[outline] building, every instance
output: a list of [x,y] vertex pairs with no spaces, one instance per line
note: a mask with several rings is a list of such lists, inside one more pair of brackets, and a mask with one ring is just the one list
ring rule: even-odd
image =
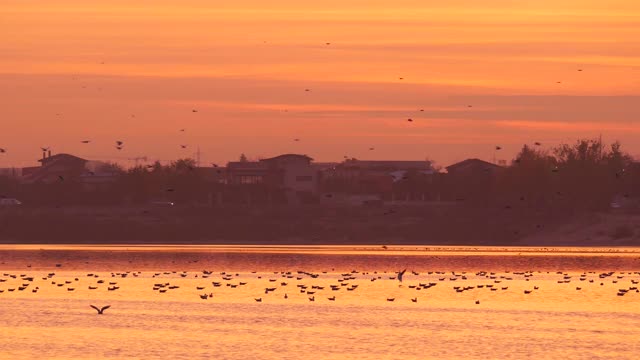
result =
[[447,172],[445,176],[443,191],[449,197],[453,200],[486,203],[489,199],[496,185],[496,178],[503,172],[505,168],[495,164],[478,159],[468,159],[446,167]]
[[238,185],[242,184],[246,185],[253,184],[263,184],[268,174],[268,168],[267,163],[250,161],[238,161],[236,162],[229,162],[226,167],[227,181],[228,184],[233,184]]
[[54,155],[49,151],[43,154],[43,158],[37,161],[41,163],[41,166],[23,168],[21,182],[28,184],[42,183],[46,184],[63,181],[67,181],[76,182],[82,184],[83,189],[90,191],[97,190],[104,190],[108,188],[116,181],[120,174],[114,167],[106,163],[99,161],[91,161],[72,155],[63,153]]
[[43,158],[37,161],[42,165],[35,167],[22,168],[22,181],[25,183],[50,183],[58,181],[62,179],[78,179],[82,174],[86,172],[86,165],[88,161],[84,159],[68,154],[61,154],[51,155],[51,150],[43,154]]
[[284,154],[272,158],[264,159],[257,161],[247,161],[229,162],[227,165],[227,183],[233,185],[261,185],[266,187],[270,191],[279,191],[284,192],[287,203],[293,204],[303,202],[313,201],[318,191],[319,175],[319,171],[317,167],[312,164],[313,159],[305,155],[293,154]]
[[22,176],[22,169],[20,168],[0,168],[0,177],[19,178],[23,177]]
[[400,182],[408,177],[408,175],[415,175],[426,176],[434,174],[435,172],[430,161],[377,160],[366,160],[348,159],[334,167],[323,171],[324,192],[338,192],[356,194],[368,194],[389,199],[393,198],[394,184]]
[[446,167],[447,173],[453,176],[475,176],[483,174],[494,174],[503,170],[504,170],[504,167],[485,161],[478,159],[468,159],[451,165]]

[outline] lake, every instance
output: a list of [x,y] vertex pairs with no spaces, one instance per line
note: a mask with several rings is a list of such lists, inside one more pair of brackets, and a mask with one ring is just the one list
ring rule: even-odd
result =
[[[557,248],[369,246],[94,246],[0,245],[0,358],[95,359],[464,359],[561,359],[637,359],[640,334],[640,248]],[[111,306],[100,315],[88,305]],[[402,283],[398,279],[398,272],[405,269]]]

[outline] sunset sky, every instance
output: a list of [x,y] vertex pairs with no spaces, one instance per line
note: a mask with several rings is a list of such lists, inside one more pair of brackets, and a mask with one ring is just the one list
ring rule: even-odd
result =
[[[79,0],[34,1],[3,0],[0,6],[0,146],[8,151],[0,156],[0,167],[35,165],[42,145],[90,159],[121,161],[138,156],[166,160],[192,156],[199,145],[204,165],[237,159],[241,152],[254,159],[292,152],[307,154],[319,161],[340,161],[345,156],[367,159],[432,159],[444,166],[469,157],[511,159],[522,144],[537,141],[548,147],[583,137],[603,136],[605,141],[621,140],[631,154],[640,156],[640,0],[517,1],[513,0],[394,0],[324,0],[320,1],[278,0],[173,0],[101,1]],[[124,150],[115,150],[115,140],[125,141]],[[497,144],[504,148],[496,155],[494,149]]]

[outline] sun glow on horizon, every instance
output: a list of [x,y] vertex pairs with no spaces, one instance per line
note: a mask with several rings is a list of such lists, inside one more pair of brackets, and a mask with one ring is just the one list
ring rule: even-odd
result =
[[[411,0],[389,1],[310,2],[246,0],[230,3],[203,0],[130,2],[119,0],[106,3],[75,0],[55,2],[9,0],[0,5],[0,31],[5,35],[0,43],[0,101],[4,120],[0,146],[10,150],[0,158],[0,167],[33,164],[41,146],[51,146],[54,150],[116,159],[145,155],[166,159],[191,156],[177,145],[183,143],[201,147],[206,160],[220,162],[236,158],[240,154],[308,153],[318,160],[340,160],[345,153],[380,158],[433,158],[444,164],[466,157],[491,158],[496,142],[504,146],[503,158],[509,159],[525,141],[555,144],[570,138],[602,136],[609,141],[620,140],[630,153],[640,153],[637,141],[640,91],[640,3],[633,1],[543,1],[527,4],[504,0],[439,2]],[[115,152],[111,142],[124,136],[133,143],[122,152]],[[364,152],[374,137],[376,154]],[[91,148],[78,143],[83,138],[94,139]],[[408,118],[416,119],[409,127]]]

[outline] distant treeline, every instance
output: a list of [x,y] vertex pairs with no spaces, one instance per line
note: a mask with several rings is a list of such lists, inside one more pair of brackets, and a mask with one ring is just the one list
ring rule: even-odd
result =
[[[640,186],[640,170],[618,142],[606,146],[600,139],[583,139],[571,144],[564,144],[545,151],[538,146],[524,145],[510,165],[496,171],[479,171],[463,176],[443,173],[425,174],[418,171],[409,171],[399,180],[392,183],[390,190],[380,191],[379,195],[385,200],[455,202],[472,206],[490,206],[516,210],[524,208],[533,209],[557,208],[583,210],[596,210],[608,208],[615,197],[630,201],[638,198]],[[98,171],[118,174],[113,182],[88,186],[78,179],[67,179],[50,183],[23,184],[17,179],[0,176],[0,195],[18,198],[28,205],[98,205],[147,204],[154,201],[170,201],[180,204],[207,205],[226,204],[253,205],[286,203],[284,191],[264,184],[225,184],[223,170],[197,168],[194,159],[181,159],[166,165],[156,164],[124,169],[113,163]],[[352,180],[326,176],[321,177],[317,196],[307,200],[311,203],[325,203],[327,194],[356,194],[368,191]]]

